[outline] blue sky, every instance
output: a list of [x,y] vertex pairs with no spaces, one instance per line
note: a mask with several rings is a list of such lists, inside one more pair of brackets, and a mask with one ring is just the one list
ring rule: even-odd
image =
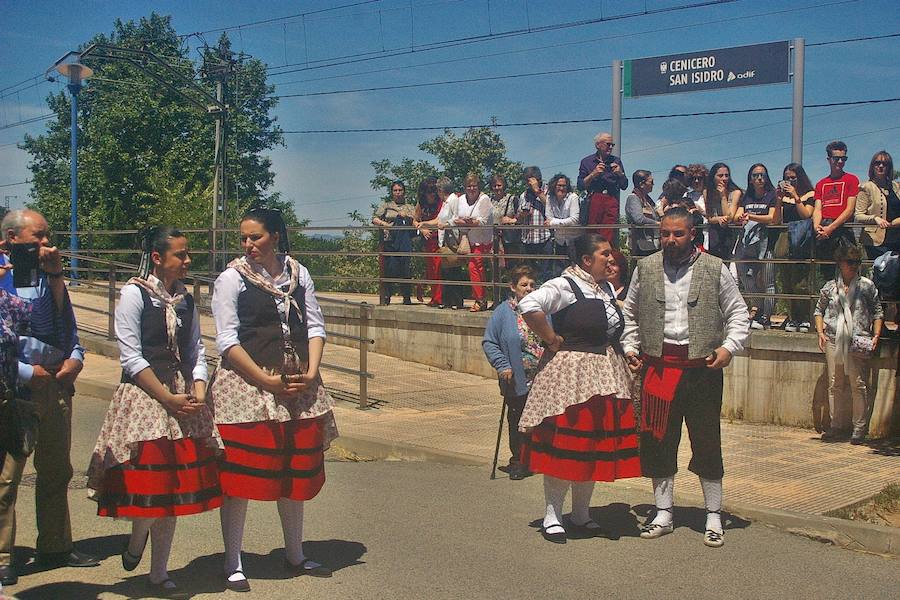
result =
[[[290,63],[299,71],[270,77],[282,94],[408,84],[604,66],[618,60],[804,37],[807,44],[900,32],[900,14],[891,0],[745,0],[714,6],[612,20],[588,25],[448,46],[441,42],[527,28],[692,4],[698,0],[539,1],[535,0],[422,0],[385,0],[231,31],[233,46],[275,67]],[[611,70],[603,69],[461,84],[283,99],[275,111],[282,128],[292,130],[461,125],[488,122],[493,115],[500,123],[610,117]],[[60,2],[0,0],[0,89],[42,72],[60,56],[100,31],[109,32],[115,19],[137,19],[153,11],[172,15],[178,33],[190,33],[350,4],[362,0],[256,1],[71,1],[64,12]],[[319,226],[344,225],[351,210],[367,210],[381,192],[370,189],[372,159],[422,157],[416,146],[438,132],[286,135],[286,146],[273,151],[276,190],[295,203],[298,215]],[[672,163],[726,161],[742,188],[750,164],[763,161],[776,174],[790,159],[790,111],[624,122],[622,152],[626,170],[651,169],[660,184]],[[900,97],[900,37],[870,41],[809,47],[806,53],[806,104]],[[824,144],[833,138],[846,139],[851,159],[847,169],[865,177],[870,156],[882,147],[899,154],[900,102],[856,107],[810,109],[806,110],[804,163],[813,180],[825,175]],[[511,158],[540,166],[547,177],[558,170],[575,177],[580,159],[593,150],[592,136],[609,127],[595,123],[501,128]],[[671,95],[624,101],[624,116],[791,105],[790,84],[722,91]],[[0,186],[27,180],[27,155],[13,145],[26,133],[40,133],[42,123],[9,128],[3,126],[48,112],[43,98],[60,84],[43,83],[0,98]],[[306,69],[307,63],[345,55],[406,51],[433,43],[437,48],[325,68]],[[9,195],[14,206],[27,200],[29,185],[0,187],[0,201]],[[216,32],[205,35],[210,44],[219,36]]]

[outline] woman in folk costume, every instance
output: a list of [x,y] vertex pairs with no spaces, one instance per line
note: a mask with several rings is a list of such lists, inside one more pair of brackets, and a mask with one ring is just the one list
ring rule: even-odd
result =
[[[570,250],[573,263],[560,276],[550,280],[520,301],[518,307],[528,325],[547,345],[542,368],[535,377],[519,425],[520,429],[532,433],[523,450],[523,462],[531,471],[543,473],[546,508],[542,531],[544,538],[555,543],[566,543],[567,534],[583,537],[601,535],[602,529],[589,515],[590,502],[595,482],[640,476],[638,441],[631,397],[632,380],[623,358],[619,341],[624,322],[613,291],[607,280],[612,248],[606,239],[596,234],[584,234],[575,239]],[[572,512],[568,529],[562,525],[562,506],[570,484],[572,488]],[[553,318],[552,327],[545,317],[551,313]]]
[[319,371],[325,340],[324,320],[308,270],[288,255],[289,246],[286,228],[280,211],[260,208],[249,211],[240,222],[240,239],[245,255],[231,262],[215,283],[212,307],[217,329],[216,343],[223,360],[211,383],[216,422],[226,447],[219,469],[224,499],[221,515],[225,552],[226,588],[243,592],[251,588],[242,570],[240,553],[248,500],[277,501],[285,542],[285,570],[296,575],[331,576],[331,570],[305,557],[302,548],[303,504],[317,495],[325,481],[323,452],[337,435],[332,411],[333,401],[321,381]]
[[177,516],[195,514],[220,507],[222,500],[215,457],[221,445],[206,398],[207,365],[199,327],[199,316],[193,300],[182,282],[191,261],[185,236],[173,227],[151,228],[142,243],[143,254],[138,277],[131,278],[122,289],[114,317],[123,373],[121,382],[112,399],[88,468],[88,484],[93,498],[98,502],[98,515],[132,519],[132,533],[122,556],[123,567],[130,572],[138,566],[149,536],[151,543],[150,586],[159,594],[170,595],[179,589],[168,576],[167,567]]

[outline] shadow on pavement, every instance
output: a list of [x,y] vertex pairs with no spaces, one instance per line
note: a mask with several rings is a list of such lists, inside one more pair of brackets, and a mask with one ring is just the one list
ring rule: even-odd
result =
[[[96,557],[102,561],[114,556],[118,557],[127,542],[128,535],[111,535],[100,537],[91,538],[75,541],[74,546],[77,550]],[[34,548],[25,546],[16,546],[14,554],[14,562],[20,577],[56,569],[62,567],[45,567],[34,562],[36,552]]]

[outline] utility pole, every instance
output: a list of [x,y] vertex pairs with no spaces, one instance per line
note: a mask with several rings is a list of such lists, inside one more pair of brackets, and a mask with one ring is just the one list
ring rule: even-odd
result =
[[209,106],[209,111],[215,118],[213,200],[212,205],[209,271],[212,278],[220,268],[219,251],[225,251],[225,234],[219,235],[218,229],[226,227],[227,191],[227,168],[226,122],[228,107],[224,101],[226,80],[233,74],[233,63],[225,57],[220,57],[220,62],[206,64],[203,69],[209,77],[216,80],[216,94],[217,106]]

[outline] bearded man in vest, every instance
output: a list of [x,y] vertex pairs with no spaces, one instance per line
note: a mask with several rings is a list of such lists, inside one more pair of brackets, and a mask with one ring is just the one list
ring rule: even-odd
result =
[[692,242],[695,234],[692,215],[682,208],[672,208],[660,222],[661,251],[638,261],[623,309],[625,321],[622,343],[629,368],[642,379],[640,456],[643,476],[652,478],[657,514],[641,528],[641,537],[649,540],[673,532],[673,487],[683,420],[687,425],[692,451],[689,469],[700,477],[707,513],[704,543],[711,547],[721,547],[724,543],[721,517],[723,464],[721,446],[720,418],[723,384],[722,370],[743,347],[749,335],[748,309],[739,292],[736,281],[719,258],[699,251]]

